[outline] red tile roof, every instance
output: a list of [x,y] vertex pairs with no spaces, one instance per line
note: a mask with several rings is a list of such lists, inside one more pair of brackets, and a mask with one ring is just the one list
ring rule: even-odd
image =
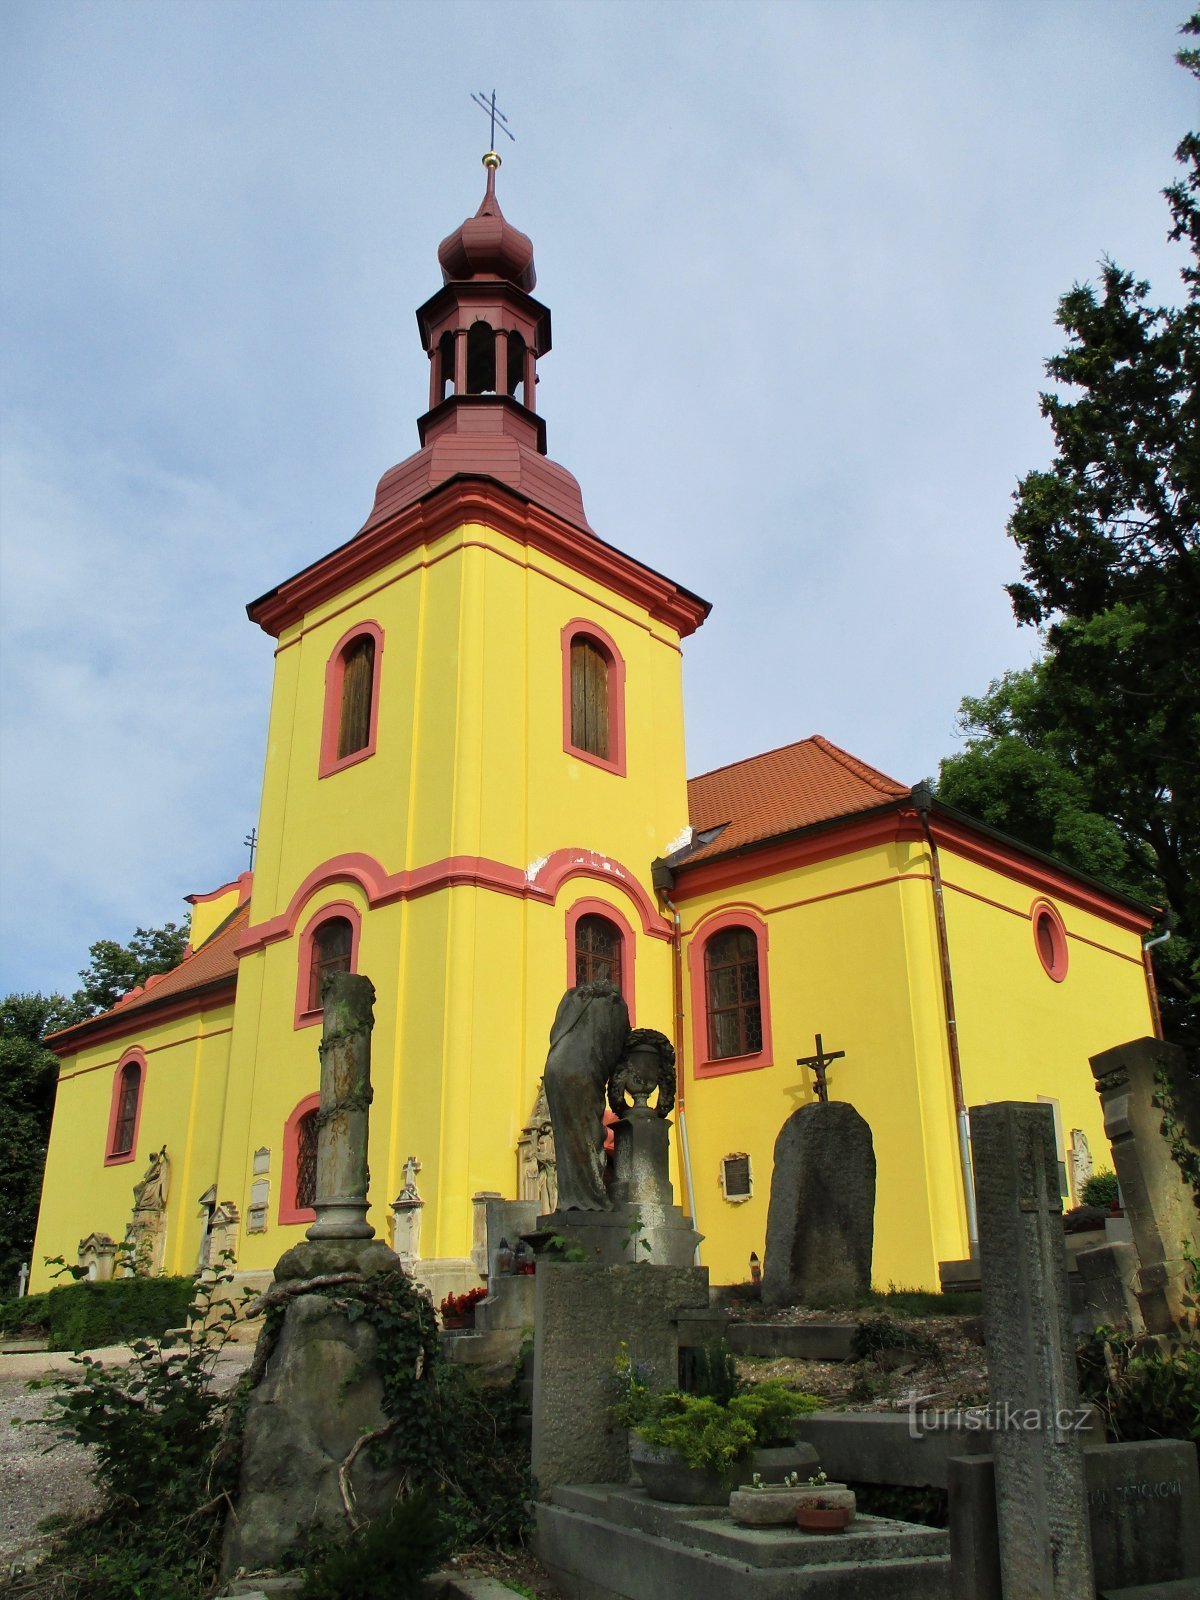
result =
[[234,949],[239,935],[249,919],[248,899],[200,948],[186,955],[180,965],[168,972],[150,977],[144,987],[132,991],[109,1010],[50,1036],[47,1041],[60,1055],[78,1046],[86,1032],[101,1024],[109,1024],[171,999],[184,1000],[190,992],[208,988],[224,979],[234,980],[237,966]]
[[807,739],[703,774],[688,783],[690,823],[697,834],[724,825],[718,837],[694,850],[676,865],[680,868],[731,853],[740,848],[815,825],[867,811],[908,796],[911,789],[862,762],[817,734]]

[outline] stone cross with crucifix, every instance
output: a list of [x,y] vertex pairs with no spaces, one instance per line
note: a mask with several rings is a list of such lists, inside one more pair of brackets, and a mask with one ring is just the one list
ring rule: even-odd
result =
[[827,1103],[829,1098],[826,1070],[835,1060],[844,1058],[846,1051],[824,1052],[822,1035],[818,1032],[815,1036],[816,1054],[806,1058],[798,1058],[796,1064],[813,1071],[815,1075],[814,1087],[817,1099],[821,1103]]

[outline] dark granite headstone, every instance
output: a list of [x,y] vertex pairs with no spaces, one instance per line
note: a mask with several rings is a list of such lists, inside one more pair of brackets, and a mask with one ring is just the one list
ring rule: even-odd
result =
[[869,1125],[850,1104],[818,1101],[796,1110],[783,1125],[775,1144],[763,1280],[764,1304],[827,1303],[854,1298],[870,1289],[876,1178],[876,1163]]

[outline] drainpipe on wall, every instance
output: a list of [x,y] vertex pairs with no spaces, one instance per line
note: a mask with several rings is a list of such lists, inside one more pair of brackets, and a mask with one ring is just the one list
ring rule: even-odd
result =
[[[673,1035],[677,1068],[676,1120],[679,1132],[681,1157],[688,1210],[693,1227],[697,1227],[694,1189],[686,1120],[683,1024],[684,1020],[681,935],[681,917],[669,894],[674,885],[673,873],[660,858],[652,864],[653,883],[672,919],[673,981],[673,998],[674,1002]],[[697,1246],[696,1257],[698,1263],[699,1250]]]
[[1161,935],[1142,941],[1142,957],[1155,1034],[1160,1040],[1163,1036],[1161,1015],[1156,982],[1149,953],[1152,948],[1170,940],[1172,936],[1173,913],[1168,913],[1166,929]]
[[978,1254],[978,1226],[969,1138],[969,1119],[962,1086],[961,1064],[939,854],[930,826],[929,817],[933,799],[929,785],[922,783],[913,788],[911,795],[929,851],[937,936],[946,1024],[946,1032],[958,1141],[959,1158],[971,1256]]

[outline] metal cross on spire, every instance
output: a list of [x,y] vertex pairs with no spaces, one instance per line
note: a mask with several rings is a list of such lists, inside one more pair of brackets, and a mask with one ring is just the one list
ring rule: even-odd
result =
[[826,1103],[829,1097],[826,1070],[835,1060],[844,1058],[846,1051],[824,1052],[822,1035],[818,1033],[815,1037],[816,1055],[806,1058],[798,1058],[796,1064],[811,1069],[815,1075],[815,1082],[814,1086],[817,1099],[822,1103]]
[[250,856],[250,870],[253,871],[255,855],[258,844],[258,836],[256,828],[253,827],[243,841],[244,845],[249,848]]
[[501,130],[515,143],[515,136],[507,126],[507,116],[497,108],[494,88],[489,97],[482,92],[471,94],[471,99],[489,115],[491,127],[490,150],[495,151],[495,135],[497,128],[497,118]]

